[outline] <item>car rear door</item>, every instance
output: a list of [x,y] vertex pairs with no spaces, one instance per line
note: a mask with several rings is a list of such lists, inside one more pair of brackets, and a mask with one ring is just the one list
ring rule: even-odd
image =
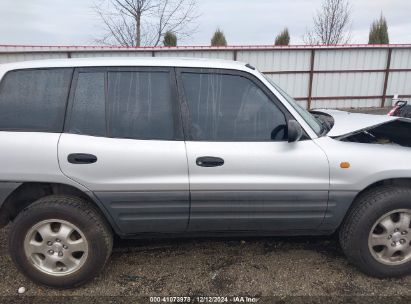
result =
[[329,185],[329,168],[326,155],[306,134],[300,142],[288,143],[286,130],[287,120],[292,118],[271,92],[255,77],[245,72],[207,69],[178,69],[178,79],[185,116],[184,128],[187,138],[186,142],[191,196],[191,205],[189,230],[194,231],[214,230],[219,231],[236,230],[281,231],[314,230],[320,225],[324,218],[327,206]]
[[61,169],[65,175],[90,189],[103,204],[112,216],[122,232],[131,234],[143,232],[174,232],[183,231],[187,228],[189,213],[189,191],[186,153],[181,128],[181,120],[176,99],[176,94],[174,70],[169,68],[80,68],[75,71],[68,109],[65,130],[60,139],[58,153]]

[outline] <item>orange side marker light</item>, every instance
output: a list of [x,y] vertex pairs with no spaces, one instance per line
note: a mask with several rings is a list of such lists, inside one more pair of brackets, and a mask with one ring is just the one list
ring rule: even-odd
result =
[[340,166],[342,169],[346,169],[350,168],[350,163],[348,162],[341,162]]

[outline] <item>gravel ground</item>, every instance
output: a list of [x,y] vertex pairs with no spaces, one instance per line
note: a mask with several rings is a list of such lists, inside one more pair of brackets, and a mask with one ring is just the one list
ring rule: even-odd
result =
[[[224,296],[246,295],[260,297],[275,296],[279,297],[298,296],[333,296],[339,298],[343,296],[382,296],[386,297],[407,296],[411,298],[411,276],[399,279],[388,279],[384,280],[367,277],[358,271],[346,261],[334,237],[286,238],[229,239],[202,239],[198,240],[188,239],[162,240],[128,240],[116,241],[112,256],[101,275],[86,286],[72,290],[55,290],[37,286],[21,275],[13,265],[4,245],[0,246],[0,296],[16,295],[18,287],[24,286],[27,290],[26,296],[160,296],[187,296],[191,295]],[[7,229],[0,231],[0,244],[5,244]]]
[[[329,300],[333,303],[339,303],[350,297],[360,296],[361,304],[368,298],[370,303],[375,303],[375,297],[383,296],[377,302],[383,300],[387,303],[411,301],[411,276],[399,279],[378,279],[367,277],[358,271],[346,261],[334,237],[309,237],[234,239],[178,239],[164,240],[116,241],[112,256],[101,275],[86,286],[72,290],[55,290],[35,285],[19,273],[12,263],[7,251],[7,228],[0,230],[0,301],[11,303],[24,299],[29,302],[34,302],[32,296],[47,296],[48,301],[41,297],[41,302],[57,302],[55,296],[81,297],[73,299],[84,302],[83,296],[104,296],[112,302],[128,301],[132,295],[133,302],[148,302],[148,296],[191,296],[195,295],[218,296],[233,296],[244,295],[260,297],[273,297],[283,303],[288,299],[300,299],[302,303],[307,303],[311,299]],[[24,296],[17,296],[17,289],[23,285],[27,290]],[[93,302],[95,298],[89,298],[86,302]]]
[[[120,296],[139,295],[143,296],[212,295],[291,296],[333,296],[348,295],[393,296],[404,295],[411,296],[411,277],[384,280],[367,277],[359,272],[346,261],[334,237],[286,238],[229,239],[213,239],[135,240],[116,241],[112,256],[101,275],[86,286],[73,290],[59,291],[37,286],[25,278],[16,270],[9,257],[6,246],[0,246],[0,296],[15,295],[20,286],[27,287],[26,295],[61,295],[72,296],[91,295]],[[6,244],[7,229],[3,229],[0,234],[0,244]]]

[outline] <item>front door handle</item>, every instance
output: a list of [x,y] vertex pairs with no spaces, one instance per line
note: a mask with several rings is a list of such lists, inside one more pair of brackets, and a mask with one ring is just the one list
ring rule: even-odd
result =
[[74,154],[69,154],[67,158],[69,163],[76,164],[89,164],[97,162],[97,158],[95,155],[83,153],[72,153]]
[[205,157],[200,157],[196,159],[196,163],[198,166],[205,167],[214,167],[221,166],[224,164],[224,160],[223,159],[218,157],[204,156]]

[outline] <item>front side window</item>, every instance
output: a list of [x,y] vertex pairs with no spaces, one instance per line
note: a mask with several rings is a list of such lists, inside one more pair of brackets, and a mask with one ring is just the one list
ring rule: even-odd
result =
[[228,141],[284,141],[286,136],[286,120],[284,115],[279,109],[259,87],[247,78],[241,76],[215,73],[196,73],[182,72],[182,79],[184,90],[190,113],[190,130],[193,140]]
[[110,72],[100,71],[102,72],[79,72],[77,83],[74,95],[69,132],[79,134],[97,136],[106,136],[116,138],[172,140],[175,136],[174,120],[170,76],[169,72],[122,71]]
[[72,69],[35,69],[31,70],[18,70],[7,73],[1,83],[0,90],[0,130],[34,131],[43,132],[62,132],[67,99],[72,75]]

